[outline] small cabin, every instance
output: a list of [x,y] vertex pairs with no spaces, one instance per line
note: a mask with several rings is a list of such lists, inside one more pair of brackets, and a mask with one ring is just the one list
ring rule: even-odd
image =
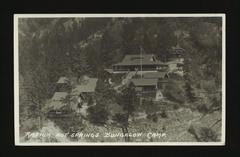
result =
[[137,92],[147,92],[156,91],[158,88],[158,79],[152,79],[141,78],[137,79],[131,79],[131,81],[135,87]]
[[69,104],[69,100],[68,102],[67,99],[68,93],[66,92],[55,92],[51,100],[48,113],[48,116],[61,116],[70,112]]
[[97,84],[98,79],[96,78],[86,78],[82,79],[80,83],[74,87],[71,93],[74,97],[77,97],[78,103],[88,102],[90,98],[91,99],[92,99],[95,92],[95,91]]

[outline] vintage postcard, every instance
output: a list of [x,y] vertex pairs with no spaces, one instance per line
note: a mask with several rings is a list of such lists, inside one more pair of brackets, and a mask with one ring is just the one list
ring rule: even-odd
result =
[[37,145],[41,146],[102,145],[156,145],[160,146],[169,145],[225,145],[225,128],[226,124],[225,113],[225,52],[225,14],[14,14],[14,89],[15,145],[24,146]]

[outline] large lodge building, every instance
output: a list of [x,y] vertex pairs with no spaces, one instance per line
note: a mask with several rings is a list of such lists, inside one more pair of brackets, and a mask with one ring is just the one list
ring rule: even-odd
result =
[[168,65],[167,64],[160,61],[156,59],[155,55],[151,54],[145,54],[143,55],[126,55],[122,61],[113,65],[112,67],[114,72],[119,72],[136,71],[163,71],[167,69],[168,67]]
[[172,48],[174,49],[172,53],[170,53],[166,61],[167,62],[163,62],[159,60],[158,60],[154,54],[131,54],[125,55],[125,56],[122,61],[112,65],[112,69],[110,70],[108,69],[113,75],[117,73],[124,73],[126,74],[126,78],[128,78],[128,82],[132,82],[136,88],[136,91],[142,93],[153,93],[154,99],[157,100],[161,99],[158,95],[160,94],[162,98],[162,91],[164,91],[166,86],[169,82],[168,80],[169,76],[168,74],[177,72],[184,73],[182,72],[183,60],[183,49],[176,47]]

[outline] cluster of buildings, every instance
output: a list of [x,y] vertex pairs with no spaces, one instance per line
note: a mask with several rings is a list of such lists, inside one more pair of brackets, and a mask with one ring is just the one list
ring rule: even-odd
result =
[[50,101],[49,105],[47,106],[49,111],[49,115],[63,115],[64,113],[68,113],[72,111],[76,112],[80,112],[80,110],[84,104],[85,103],[86,103],[91,99],[92,99],[96,88],[98,79],[96,78],[90,78],[86,76],[82,77],[84,78],[78,79],[75,76],[74,78],[60,77],[58,81],[56,83],[56,91]]
[[169,74],[174,73],[178,75],[183,76],[183,60],[184,62],[183,56],[184,50],[178,47],[173,47],[173,52],[169,54],[167,61],[163,62],[157,59],[157,57],[153,54],[133,54],[126,55],[121,62],[112,65],[112,69],[105,69],[113,75],[119,73],[125,74],[128,79],[125,83],[132,82],[135,87],[136,91],[141,94],[141,97],[150,97],[157,101],[162,99],[163,95],[161,91],[163,91],[169,82]]
[[[124,74],[124,78],[122,81],[122,85],[132,82],[137,92],[141,97],[151,99],[157,101],[161,100],[163,97],[163,92],[169,82],[169,78],[171,73],[176,73],[181,74],[183,69],[183,49],[175,46],[173,53],[169,54],[168,59],[165,63],[157,59],[157,57],[153,54],[129,54],[124,57],[122,61],[112,65],[112,68],[108,69],[104,69],[112,76],[120,73]],[[90,78],[85,76],[81,80],[77,80],[77,78],[60,77],[56,84],[57,90],[53,96],[50,104],[51,112],[57,113],[61,113],[70,110],[78,111],[80,109],[84,102],[86,102],[90,99],[94,99],[93,97],[97,84],[98,78]]]

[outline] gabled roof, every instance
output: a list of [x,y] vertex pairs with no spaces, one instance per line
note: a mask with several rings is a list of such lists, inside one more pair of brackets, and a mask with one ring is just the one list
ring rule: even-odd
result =
[[60,109],[68,104],[64,103],[66,102],[58,101],[53,101],[52,103],[51,101],[51,106],[49,106],[53,108],[52,109],[56,110]]
[[107,72],[110,73],[110,74],[114,72],[113,69],[103,69]]
[[138,61],[133,61],[129,62],[122,62],[114,64],[113,66],[121,66],[136,65],[142,65],[140,64],[145,65],[156,65],[169,66],[167,64],[160,61],[153,62],[149,61],[142,61],[144,62]]
[[68,94],[67,92],[55,92],[52,98],[53,101],[59,101],[65,99]]
[[97,86],[97,80],[99,79],[95,78],[90,78],[88,79],[83,81],[80,85],[76,85],[76,87],[72,90],[72,94],[74,95],[78,95],[83,92],[95,92],[96,84]]
[[152,78],[163,78],[168,74],[165,72],[147,72],[149,73],[144,73],[143,76],[143,78],[149,79]]
[[142,78],[138,79],[131,79],[131,82],[136,86],[156,86],[158,82],[158,79],[147,79]]
[[60,77],[58,81],[56,82],[59,83],[68,83],[70,80],[66,77]]
[[126,55],[122,61],[123,62],[120,62],[116,64],[114,64],[115,66],[118,65],[142,65],[140,64],[145,65],[164,65],[166,64],[156,59],[155,55],[151,54],[143,54],[141,57],[138,53],[137,55]]
[[133,55],[125,55],[125,58],[124,56],[123,62],[134,61],[140,61],[142,59],[144,61],[149,61],[154,57],[156,56],[152,54],[142,54],[142,56],[139,54],[135,54]]
[[55,92],[54,96],[52,97],[52,101],[50,105],[50,108],[51,106],[54,110],[59,109],[66,105],[67,105],[63,100],[65,99],[68,94],[69,93],[63,92]]

